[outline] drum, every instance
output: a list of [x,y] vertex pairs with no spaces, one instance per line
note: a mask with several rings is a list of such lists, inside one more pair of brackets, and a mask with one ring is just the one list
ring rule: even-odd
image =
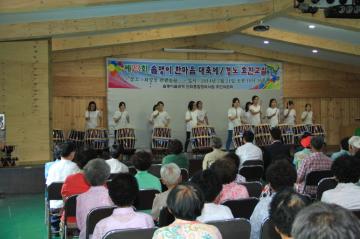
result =
[[68,137],[68,140],[72,142],[76,145],[76,148],[80,148],[83,147],[84,143],[85,132],[83,131],[81,131],[71,130]]
[[317,136],[321,136],[325,138],[325,132],[322,125],[318,124],[314,124],[309,126],[310,128],[310,132],[313,134],[311,135]]
[[299,125],[297,125],[293,126],[294,143],[296,145],[300,145],[300,142],[301,138],[305,132],[307,132],[311,133],[310,128],[309,130],[309,125],[301,124]]
[[285,124],[281,124],[277,126],[281,131],[283,143],[286,144],[294,144],[294,135],[292,130],[292,126]]
[[63,142],[65,141],[64,134],[63,130],[55,129],[53,129],[53,142],[54,144],[58,144]]
[[116,133],[116,140],[118,143],[118,144],[122,145],[125,150],[131,150],[135,148],[135,133],[133,128],[124,128],[116,130],[115,135]]
[[159,150],[164,150],[168,148],[169,142],[171,138],[171,130],[170,128],[162,127],[157,127],[153,129],[152,140],[152,149]]
[[99,150],[104,150],[102,149],[108,148],[108,131],[105,129],[98,128],[94,129],[87,129],[85,133],[85,142],[88,147],[92,149]]
[[246,125],[242,125],[234,127],[233,132],[233,143],[235,147],[236,148],[241,146],[242,144],[243,146],[243,133],[246,131],[252,131],[252,126],[249,124],[244,124]]
[[215,136],[215,131],[214,127],[208,126],[196,126],[198,127],[193,127],[191,133],[191,142],[192,148],[193,150],[200,149],[206,149],[211,148],[211,138]]
[[271,128],[269,124],[263,124],[255,126],[254,131],[255,137],[255,141],[256,145],[260,146],[264,146],[269,145],[272,143],[272,140],[270,132],[270,128]]

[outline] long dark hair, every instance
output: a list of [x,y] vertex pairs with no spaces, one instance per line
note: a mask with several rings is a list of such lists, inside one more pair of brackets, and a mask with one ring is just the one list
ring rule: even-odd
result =
[[252,105],[252,102],[246,102],[245,108],[245,112],[248,112],[249,110],[250,105]]
[[188,104],[188,110],[191,111],[193,110],[195,103],[194,101],[190,101]]
[[122,100],[119,104],[118,108],[119,107],[120,108],[123,104],[126,109],[126,103],[123,101]]
[[275,100],[277,99],[273,98],[271,99],[270,99],[269,103],[269,107],[271,107],[273,101],[277,101]]
[[236,102],[237,101],[241,102],[240,101],[239,98],[236,97],[232,99],[232,108]]
[[95,101],[90,101],[88,105],[88,111],[91,111],[91,105],[94,104],[95,106],[94,112],[95,110],[96,112],[97,107]]

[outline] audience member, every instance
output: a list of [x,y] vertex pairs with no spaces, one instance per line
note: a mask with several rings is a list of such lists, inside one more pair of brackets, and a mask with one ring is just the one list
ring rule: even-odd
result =
[[306,132],[303,136],[300,141],[300,144],[302,148],[303,149],[299,151],[294,154],[294,158],[293,162],[295,166],[296,169],[298,170],[302,161],[306,158],[310,156],[311,152],[312,153],[310,148],[311,138],[311,134],[310,134]]
[[218,196],[215,200],[215,203],[220,204],[228,200],[235,200],[244,198],[248,198],[249,196],[248,192],[245,186],[236,183],[236,177],[238,170],[233,162],[229,160],[218,160],[212,164],[210,168],[214,170],[215,173],[218,177],[220,181],[223,186],[222,190]]
[[124,173],[128,173],[129,171],[128,167],[123,163],[121,162],[124,151],[124,149],[122,145],[119,145],[115,144],[110,148],[110,152],[111,158],[107,160],[106,161],[110,168],[110,172],[111,174]]
[[294,239],[358,239],[360,234],[360,222],[353,213],[337,205],[333,204],[328,204],[320,202],[311,205],[301,210],[298,214],[293,224],[292,231],[292,235]]
[[256,206],[250,218],[251,228],[251,239],[259,239],[260,237],[261,227],[264,222],[269,216],[269,209],[270,203],[276,193],[289,187],[294,187],[296,180],[297,176],[296,171],[292,165],[285,159],[283,160],[278,160],[269,166],[266,172],[266,179],[269,183],[270,190],[262,195],[259,202]]
[[301,209],[305,208],[307,204],[307,200],[306,200],[300,195],[295,192],[292,188],[288,188],[276,194],[273,198],[270,204],[269,217],[275,227],[275,229],[280,235],[282,239],[287,239],[292,238],[291,229],[296,216]]
[[212,140],[212,147],[213,151],[205,155],[203,161],[202,166],[203,170],[208,169],[211,165],[213,163],[217,160],[223,158],[226,154],[227,153],[221,150],[222,146],[222,142],[220,138],[218,137],[213,137]]
[[199,221],[204,223],[209,221],[224,220],[230,219],[234,218],[234,217],[231,211],[227,206],[215,204],[214,202],[216,198],[222,190],[222,185],[216,174],[210,169],[206,169],[205,171],[199,172],[192,177],[191,182],[199,186],[203,193],[204,193],[205,201],[204,207],[201,214],[197,219]]
[[358,152],[360,151],[360,136],[352,136],[349,140],[348,142],[349,146],[349,151],[350,155],[354,155]]
[[162,190],[161,184],[159,178],[147,172],[147,171],[151,166],[153,157],[151,153],[144,151],[139,151],[134,154],[131,159],[134,166],[137,171],[135,178],[137,179],[138,185],[140,190],[147,189],[155,189],[161,192]]
[[322,150],[324,145],[324,141],[323,137],[319,136],[314,136],[311,140],[311,149],[312,153],[306,158],[302,161],[298,170],[298,176],[297,180],[299,193],[303,193],[307,194],[312,195],[316,194],[317,190],[317,186],[307,186],[304,192],[305,183],[305,179],[307,174],[313,171],[330,170],[332,162],[330,158],[323,153]]
[[347,209],[352,210],[356,210],[360,209],[360,186],[356,185],[360,178],[360,166],[355,157],[345,155],[341,156],[334,161],[331,168],[339,184],[333,189],[324,192],[322,196],[321,201],[328,203],[333,203],[341,206]]
[[198,187],[198,186],[191,183],[187,183],[185,184],[179,185],[172,189],[167,199],[167,204],[169,209],[175,218],[174,222],[168,226],[157,229],[153,235],[153,239],[192,238],[221,239],[222,237],[218,229],[214,226],[201,223],[195,220],[200,215],[204,205],[204,196],[202,192]]
[[168,155],[163,158],[162,163],[164,165],[170,163],[174,163],[176,164],[181,168],[189,169],[189,161],[188,159],[182,151],[183,151],[183,146],[181,141],[177,139],[175,139],[170,141],[168,149]]
[[77,197],[76,216],[78,227],[80,231],[79,239],[84,239],[86,234],[86,221],[88,213],[93,209],[97,207],[110,206],[114,205],[108,194],[108,190],[105,186],[106,181],[110,175],[110,168],[103,159],[98,158],[92,160],[85,165],[84,170],[84,175],[86,180],[90,186],[89,190],[81,194]]
[[340,157],[340,156],[349,155],[349,142],[348,142],[350,138],[348,137],[343,138],[340,142],[340,151],[336,152],[335,152],[331,155],[331,159],[334,160]]
[[[236,167],[237,170],[240,166],[240,160],[238,156],[234,153],[230,152],[231,153],[227,153],[223,158],[223,160],[229,160],[233,162],[234,162],[234,163]],[[236,179],[235,178],[236,183],[239,183],[246,182],[246,178],[241,175],[237,172]]]
[[245,131],[243,134],[243,142],[244,144],[236,149],[236,154],[239,156],[240,160],[240,165],[242,165],[245,161],[250,160],[262,160],[263,158],[262,152],[260,148],[257,146],[253,144],[254,138],[254,133],[250,131]]
[[157,194],[154,199],[151,214],[156,221],[159,217],[160,212],[163,207],[166,207],[166,201],[169,194],[172,189],[181,182],[182,178],[181,177],[181,169],[174,163],[170,163],[162,166],[160,171],[162,184],[163,183],[167,188],[168,189],[164,192]]

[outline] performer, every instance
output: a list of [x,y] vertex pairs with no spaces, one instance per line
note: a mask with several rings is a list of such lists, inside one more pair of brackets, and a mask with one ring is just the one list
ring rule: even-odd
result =
[[155,109],[151,115],[149,121],[153,124],[153,128],[162,127],[168,127],[170,122],[170,117],[168,113],[164,110],[164,103],[161,101],[159,101],[156,105]]
[[196,104],[197,117],[197,121],[198,125],[207,125],[209,124],[208,121],[207,111],[203,109],[203,105],[202,101],[197,101]]
[[290,125],[295,125],[296,123],[296,112],[294,108],[294,102],[290,100],[286,104],[286,109],[284,111],[284,123]]
[[280,120],[279,119],[280,115],[279,113],[279,109],[277,107],[277,102],[275,98],[271,99],[269,103],[269,107],[266,112],[266,116],[272,128],[278,126]]
[[87,111],[85,112],[86,128],[87,129],[93,129],[97,128],[101,119],[102,115],[101,116],[101,111],[97,110],[96,103],[93,101],[89,102],[89,103]]
[[226,150],[229,152],[232,141],[233,131],[234,127],[241,125],[242,121],[242,119],[244,116],[244,112],[240,106],[240,102],[239,98],[233,98],[232,102],[232,106],[228,111],[228,121],[229,119],[228,126],[228,135],[226,145]]
[[245,109],[244,117],[244,121],[248,124],[250,124],[250,114],[251,114],[249,110],[249,106],[250,107],[252,103],[249,101],[250,102],[246,102]]
[[311,104],[306,104],[305,106],[305,110],[302,114],[301,117],[301,121],[302,119],[303,124],[312,125],[313,123],[314,118],[313,115]]
[[185,115],[186,129],[186,135],[185,148],[185,152],[187,152],[189,141],[190,143],[190,139],[192,128],[196,126],[198,117],[196,109],[196,105],[194,101],[190,101],[188,104],[188,109]]
[[252,104],[249,108],[250,114],[250,124],[256,126],[261,124],[261,105],[259,103],[259,97],[255,95],[255,96],[252,97]]
[[117,130],[123,128],[127,128],[130,123],[130,119],[128,111],[126,111],[126,103],[124,102],[120,102],[119,105],[119,109],[115,111],[114,116],[113,114],[113,119],[115,123],[115,129]]

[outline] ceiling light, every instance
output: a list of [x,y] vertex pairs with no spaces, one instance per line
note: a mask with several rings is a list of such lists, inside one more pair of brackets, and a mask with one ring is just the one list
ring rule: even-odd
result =
[[265,44],[269,44],[271,42],[267,40],[264,40],[263,43]]
[[317,52],[318,54],[318,50],[314,49],[313,48],[312,53],[316,54]]
[[312,25],[308,25],[308,28],[311,29],[315,29],[316,27],[317,26],[310,24]]

